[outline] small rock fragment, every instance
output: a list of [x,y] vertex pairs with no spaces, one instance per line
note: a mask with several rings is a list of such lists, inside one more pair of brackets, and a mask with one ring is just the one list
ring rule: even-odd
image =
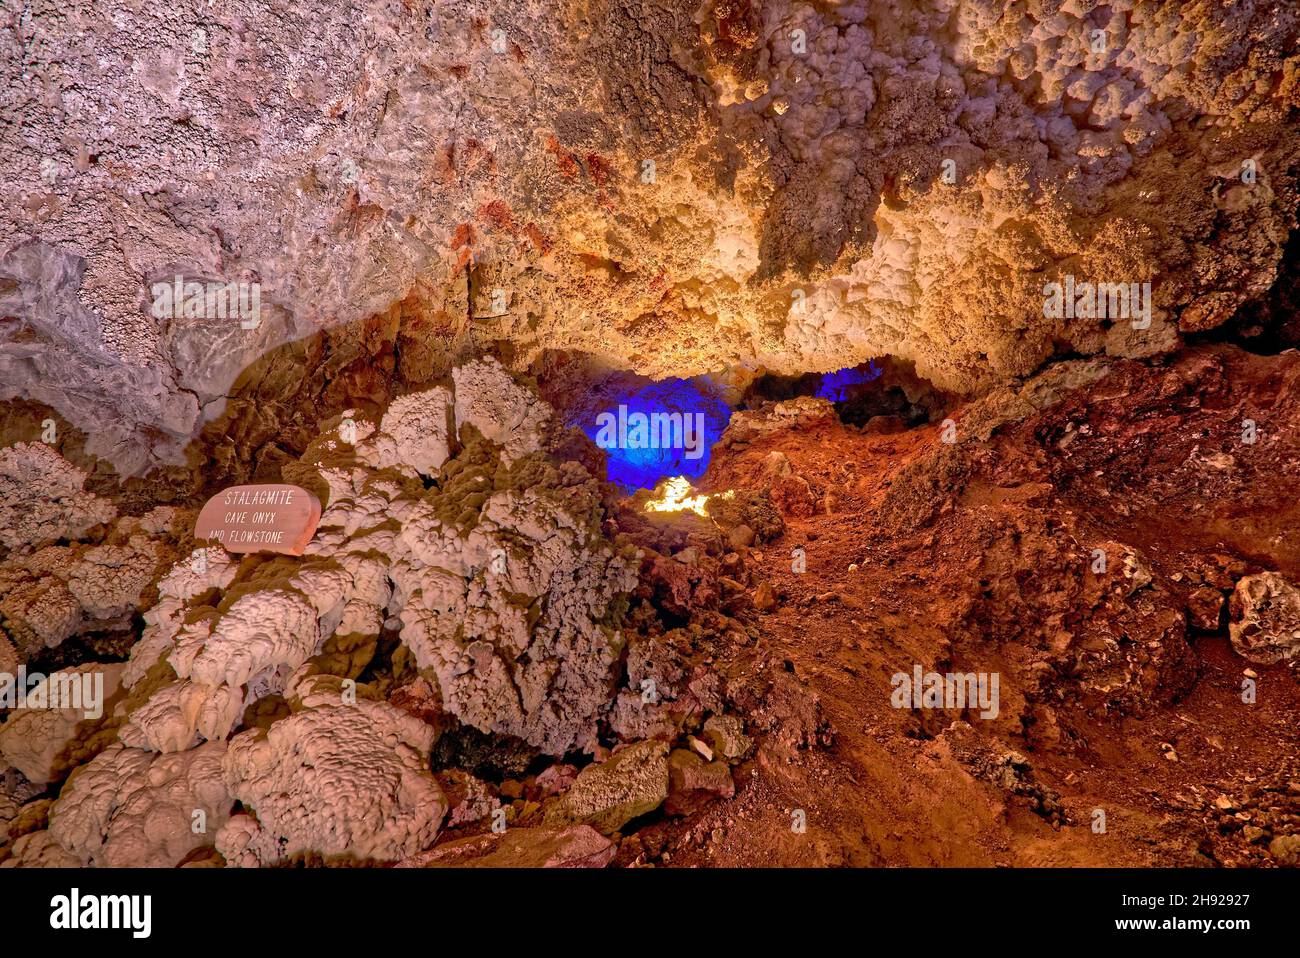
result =
[[611,834],[630,821],[659,807],[668,796],[669,775],[667,742],[648,740],[623,748],[606,762],[589,766],[581,771],[570,789],[545,817],[547,826],[567,822],[588,824],[604,834]]

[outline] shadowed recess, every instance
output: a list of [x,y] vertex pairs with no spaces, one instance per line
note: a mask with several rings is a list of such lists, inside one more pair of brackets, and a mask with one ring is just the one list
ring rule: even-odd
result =
[[820,385],[815,395],[833,402],[844,402],[854,397],[858,387],[871,383],[882,374],[883,370],[872,361],[864,366],[853,367],[823,374]]

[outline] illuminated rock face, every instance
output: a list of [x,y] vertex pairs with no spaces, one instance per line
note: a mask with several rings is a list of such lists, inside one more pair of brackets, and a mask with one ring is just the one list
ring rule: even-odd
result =
[[[1,22],[0,59],[18,66],[1,94],[0,171],[7,188],[0,220],[0,673],[39,662],[54,677],[104,664],[113,699],[98,720],[54,710],[0,722],[0,823],[22,822],[0,864],[179,864],[197,854],[255,866],[304,857],[416,860],[464,811],[442,772],[519,777],[511,836],[475,845],[478,857],[609,860],[599,836],[622,831],[672,795],[665,817],[731,787],[707,724],[737,711],[730,738],[756,737],[756,767],[840,782],[808,750],[833,738],[818,709],[928,744],[909,793],[868,785],[862,821],[831,815],[846,860],[913,864],[852,843],[895,832],[897,809],[932,794],[979,813],[953,835],[989,833],[998,848],[1019,816],[969,800],[974,775],[937,774],[953,716],[899,726],[866,695],[893,656],[1005,668],[1003,726],[1044,757],[1110,736],[1092,721],[1194,702],[1200,632],[1218,631],[1263,672],[1296,658],[1300,597],[1290,501],[1296,478],[1294,316],[1266,362],[1235,355],[1234,332],[1292,309],[1300,162],[1300,11],[1293,0],[1242,3],[793,0],[269,0],[111,0],[71,5],[32,0]],[[218,487],[276,481],[309,487],[325,511],[302,557],[241,556],[194,546],[192,508]],[[777,822],[811,790],[760,785],[776,802],[748,822]],[[573,787],[560,818],[532,807]],[[1157,822],[1167,809],[1131,807],[1122,820]],[[895,847],[939,847],[912,827]],[[1113,779],[1098,799],[1140,791]],[[578,852],[555,852],[586,821]],[[801,382],[768,397],[759,382]],[[1110,579],[1083,561],[1101,551]],[[875,750],[849,739],[842,757]]]
[[[0,53],[28,77],[6,95],[27,119],[0,132],[0,164],[14,200],[0,211],[0,316],[0,379],[5,395],[38,399],[87,433],[90,449],[126,473],[177,460],[202,423],[223,415],[240,372],[278,345],[381,314],[403,299],[417,308],[389,319],[412,327],[398,362],[419,364],[496,343],[518,370],[552,349],[579,350],[650,377],[692,376],[751,361],[779,372],[843,369],[878,355],[900,356],[941,387],[968,392],[1032,371],[1057,351],[1144,356],[1174,349],[1183,333],[1215,327],[1271,283],[1296,204],[1297,9],[1281,0],[1226,7],[1125,0],[1102,6],[932,0],[884,5],[612,0],[586,12],[558,0],[261,5],[219,4],[192,22],[163,3],[112,1],[70,11],[37,5],[0,38]],[[1045,283],[1151,283],[1149,327],[1095,316],[1044,317]]]
[[708,466],[711,446],[720,439],[731,414],[726,404],[704,386],[688,381],[671,379],[646,384],[636,389],[617,393],[606,401],[597,413],[581,422],[583,432],[607,453],[607,472],[609,480],[629,489],[652,488],[663,478],[677,476],[695,479],[703,475]]

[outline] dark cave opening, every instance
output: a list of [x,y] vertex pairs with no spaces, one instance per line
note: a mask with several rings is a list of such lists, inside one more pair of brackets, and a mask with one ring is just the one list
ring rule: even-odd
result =
[[1208,330],[1186,334],[1188,346],[1219,343],[1230,343],[1257,355],[1276,355],[1289,349],[1300,348],[1300,236],[1300,231],[1293,231],[1285,244],[1274,281],[1265,294],[1249,300],[1225,323]]
[[768,401],[783,401],[805,396],[823,398],[832,403],[841,421],[847,425],[886,432],[908,429],[933,421],[946,404],[946,398],[928,383],[916,376],[910,364],[887,357],[879,357],[856,366],[830,372],[787,376],[767,374],[754,381],[746,395],[745,405],[752,408]]

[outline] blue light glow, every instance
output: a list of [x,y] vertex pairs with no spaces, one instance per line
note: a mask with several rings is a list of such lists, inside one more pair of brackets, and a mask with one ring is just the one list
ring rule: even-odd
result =
[[875,365],[873,360],[866,369],[855,367],[823,374],[821,384],[816,395],[834,402],[841,402],[853,397],[856,388],[871,382],[880,376],[883,370]]
[[[627,488],[653,488],[662,478],[681,475],[693,481],[702,476],[708,467],[711,446],[720,439],[733,411],[725,403],[690,380],[669,379],[645,384],[610,397],[589,420],[580,424],[583,432],[608,454],[608,480]],[[654,422],[648,434],[636,431],[637,424]]]

